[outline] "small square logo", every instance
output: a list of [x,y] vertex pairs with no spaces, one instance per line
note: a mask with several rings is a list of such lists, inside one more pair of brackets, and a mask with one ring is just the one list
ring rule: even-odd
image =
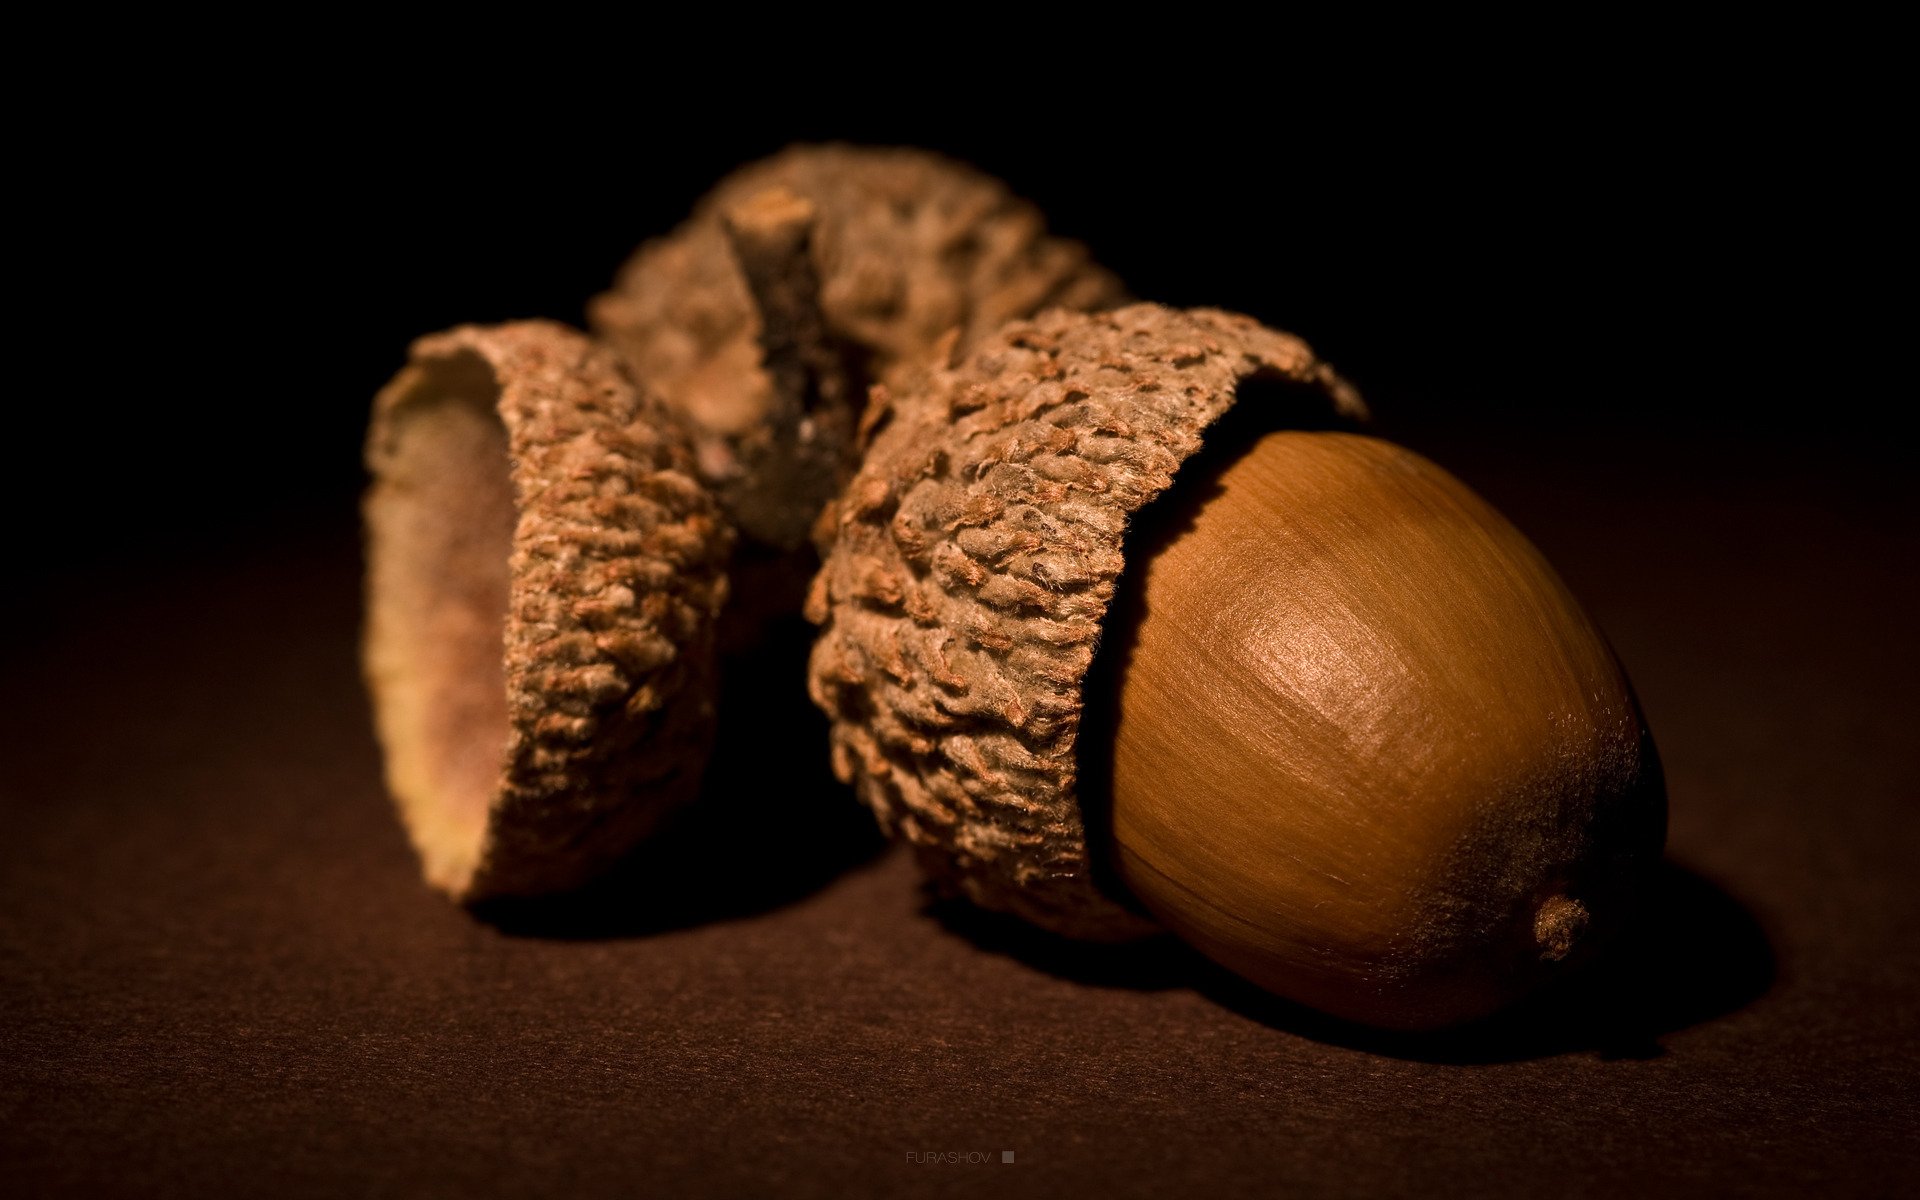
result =
[[1003,1150],[1001,1157],[1002,1163],[1011,1163],[1015,1162],[1015,1152],[1012,1150]]

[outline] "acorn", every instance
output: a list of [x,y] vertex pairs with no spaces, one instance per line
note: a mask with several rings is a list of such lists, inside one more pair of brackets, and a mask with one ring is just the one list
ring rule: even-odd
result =
[[465,903],[567,891],[597,876],[693,795],[713,740],[716,621],[727,594],[732,530],[694,470],[692,447],[675,414],[629,382],[612,355],[572,330],[544,321],[462,328],[415,341],[408,364],[375,399],[366,452],[373,480],[363,503],[367,567],[363,661],[389,786],[431,884]]
[[1054,313],[1017,323],[891,397],[838,508],[839,536],[809,595],[808,614],[822,626],[810,666],[811,695],[830,718],[833,764],[945,890],[1070,936],[1120,941],[1165,928],[1266,990],[1345,1019],[1402,1030],[1434,1029],[1489,1015],[1568,971],[1620,926],[1662,853],[1666,807],[1657,759],[1629,684],[1603,637],[1535,549],[1504,518],[1436,465],[1353,430],[1365,412],[1355,392],[1298,340],[1231,313],[1140,305],[1094,316]]

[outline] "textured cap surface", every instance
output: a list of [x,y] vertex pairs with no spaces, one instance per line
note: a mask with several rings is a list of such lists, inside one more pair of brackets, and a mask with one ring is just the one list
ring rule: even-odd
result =
[[1082,688],[1122,564],[1128,516],[1162,492],[1248,377],[1269,375],[1322,391],[1330,414],[1361,416],[1359,397],[1299,340],[1232,313],[1138,305],[1103,314],[1050,313],[1005,327],[956,368],[939,369],[868,416],[873,443],[838,505],[839,536],[812,588],[807,615],[823,626],[810,663],[810,693],[831,719],[834,766],[892,830],[913,844],[934,878],[985,907],[1016,913],[1056,932],[1104,940],[1137,935],[1153,927],[1097,887],[1076,791]]
[[892,383],[951,334],[964,348],[1010,319],[1055,306],[1084,309],[1118,304],[1124,297],[1115,278],[1092,264],[1081,245],[1047,235],[1039,212],[991,177],[922,150],[799,146],[738,171],[716,187],[674,235],[645,244],[622,270],[614,290],[594,300],[590,323],[624,358],[637,379],[689,416],[701,465],[747,535],[791,550],[805,543],[813,517],[844,480],[852,458],[855,424],[871,383]]
[[369,571],[365,663],[390,783],[432,883],[467,901],[575,887],[625,851],[696,786],[712,733],[713,622],[725,598],[730,531],[693,470],[689,445],[671,413],[628,383],[611,355],[564,326],[530,322],[491,328],[464,327],[417,341],[409,364],[376,398],[366,458],[375,480],[364,503]]

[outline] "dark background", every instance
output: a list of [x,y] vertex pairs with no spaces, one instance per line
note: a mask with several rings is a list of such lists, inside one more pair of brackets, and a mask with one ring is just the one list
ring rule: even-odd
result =
[[[15,358],[59,368],[15,395],[9,441],[10,559],[0,809],[0,1168],[28,1194],[1030,1194],[1164,1194],[1179,1184],[1231,1194],[1893,1194],[1915,1171],[1916,887],[1915,513],[1907,447],[1892,431],[1912,385],[1878,366],[1907,340],[1888,78],[1853,46],[1660,27],[1546,36],[1494,63],[1459,58],[1399,29],[1417,69],[1371,46],[1307,73],[1326,48],[1309,37],[1157,26],[1102,54],[1067,33],[1021,27],[889,62],[806,56],[764,25],[711,42],[523,19],[487,48],[281,31],[234,55],[135,53],[137,72],[75,71],[48,107],[107,89],[111,104],[25,114],[22,252],[55,252]],[[1339,1026],[1254,993],[1172,945],[1093,953],[934,904],[824,772],[817,727],[764,724],[723,756],[705,807],[612,890],[560,911],[482,924],[426,891],[385,798],[357,667],[359,446],[369,401],[416,335],[460,322],[579,315],[637,242],[670,229],[719,175],[792,139],[928,145],[1000,175],[1149,299],[1237,308],[1302,335],[1364,390],[1385,432],[1429,453],[1486,494],[1547,552],[1608,632],[1635,679],[1672,783],[1671,864],[1646,925],[1574,992],[1460,1036],[1410,1043]],[[1018,1168],[912,1164],[906,1152],[1009,1148]]]
[[[30,126],[28,145],[51,149],[28,194],[64,229],[35,336],[83,339],[78,354],[117,368],[63,383],[59,402],[22,405],[25,479],[84,474],[92,505],[116,508],[119,550],[238,530],[255,536],[352,502],[367,401],[417,335],[458,323],[542,316],[574,322],[636,244],[671,229],[701,192],[730,168],[796,140],[840,139],[934,147],[1002,176],[1148,299],[1236,308],[1300,334],[1364,388],[1388,432],[1406,439],[1548,439],[1597,453],[1717,460],[1792,472],[1814,455],[1896,465],[1879,416],[1906,403],[1871,373],[1898,319],[1893,163],[1879,75],[1815,45],[1757,53],[1701,35],[1620,47],[1622,58],[1445,61],[1362,54],[1312,73],[1218,46],[1219,66],[1167,71],[1139,46],[1030,64],[989,40],[934,59],[860,69],[729,53],[623,68],[620,53],[542,27],[523,48],[375,47],[320,66],[251,59],[165,72],[71,134]],[[97,552],[55,521],[16,529],[43,564],[82,568]],[[82,457],[72,412],[87,413]]]

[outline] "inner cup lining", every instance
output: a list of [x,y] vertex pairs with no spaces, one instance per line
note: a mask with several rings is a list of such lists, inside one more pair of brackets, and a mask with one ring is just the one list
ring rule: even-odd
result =
[[498,384],[490,367],[476,355],[462,354],[420,365],[416,382],[394,411],[395,445],[374,557],[385,603],[375,617],[392,678],[393,753],[406,757],[394,782],[432,879],[455,890],[465,887],[478,863],[489,813],[502,772],[509,730],[504,669],[504,638],[510,594],[510,560],[517,514],[512,491],[507,433],[497,414]]

